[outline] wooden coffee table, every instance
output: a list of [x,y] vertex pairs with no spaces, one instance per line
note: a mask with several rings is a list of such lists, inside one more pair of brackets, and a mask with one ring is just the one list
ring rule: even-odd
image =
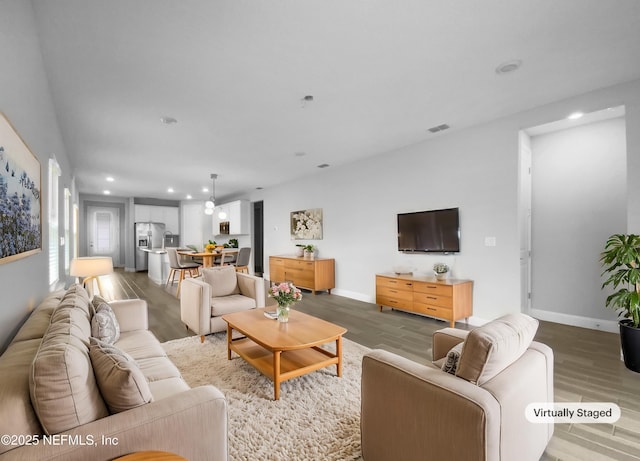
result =
[[[265,317],[263,308],[225,315],[221,318],[227,322],[228,357],[230,361],[233,351],[274,382],[274,400],[278,400],[280,395],[280,383],[325,367],[335,364],[338,378],[342,376],[342,335],[348,330],[339,326],[292,309],[287,323],[282,323]],[[336,341],[336,352],[334,353],[318,346]],[[246,336],[234,339],[233,334],[234,330]]]

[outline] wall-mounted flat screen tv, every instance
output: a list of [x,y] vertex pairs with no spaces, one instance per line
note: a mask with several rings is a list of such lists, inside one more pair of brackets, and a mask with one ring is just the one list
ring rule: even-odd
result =
[[449,209],[432,210],[409,213],[402,213],[397,215],[398,240],[398,250],[404,252],[447,253],[456,253],[460,251],[460,238],[459,209],[454,207]]

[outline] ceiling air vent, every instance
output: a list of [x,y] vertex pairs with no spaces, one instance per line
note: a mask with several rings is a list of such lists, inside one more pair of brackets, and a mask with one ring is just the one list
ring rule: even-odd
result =
[[442,124],[428,129],[429,132],[434,133],[445,130],[450,128],[450,126],[446,124]]
[[329,167],[329,164],[323,163],[325,164],[321,164],[316,167],[320,168],[325,168]]

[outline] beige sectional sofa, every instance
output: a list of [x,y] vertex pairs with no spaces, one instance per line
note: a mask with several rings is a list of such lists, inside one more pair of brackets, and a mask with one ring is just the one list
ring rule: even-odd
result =
[[[77,284],[68,290],[51,294],[34,310],[0,358],[0,456],[0,460],[111,460],[130,453],[148,450],[159,450],[175,453],[191,460],[227,460],[227,407],[224,395],[212,385],[190,389],[153,334],[148,330],[147,305],[142,299],[109,302],[120,328],[119,339],[112,345],[96,351],[97,343],[90,341],[92,310],[86,291]],[[114,361],[114,355],[103,354],[99,362],[95,356],[104,350],[118,351],[121,362]]]

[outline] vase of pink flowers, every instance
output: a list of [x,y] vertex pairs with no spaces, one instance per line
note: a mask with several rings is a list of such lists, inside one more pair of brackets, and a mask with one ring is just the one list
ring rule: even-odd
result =
[[272,297],[278,303],[277,312],[278,321],[283,323],[288,322],[289,312],[292,305],[302,299],[302,292],[290,282],[283,282],[279,284],[272,284],[268,292],[270,297]]

